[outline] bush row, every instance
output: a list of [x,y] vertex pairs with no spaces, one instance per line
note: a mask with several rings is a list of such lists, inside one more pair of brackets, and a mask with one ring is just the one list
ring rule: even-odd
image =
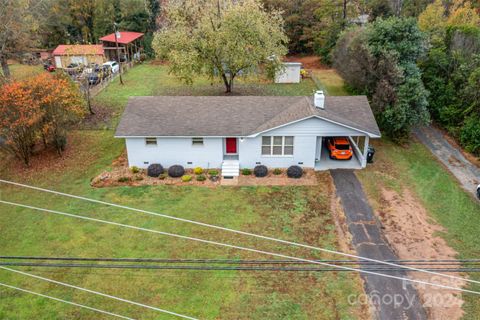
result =
[[[302,177],[303,173],[303,169],[301,167],[294,165],[295,166],[290,166],[287,170],[287,176],[291,178],[298,178]],[[268,168],[264,165],[257,165],[253,170],[253,174],[257,177],[264,177],[268,175]],[[247,168],[241,169],[242,175],[250,175],[252,174],[252,170]],[[278,168],[276,168],[272,170],[273,175],[278,175],[282,174],[282,170]]]
[[[192,180],[193,177],[189,175],[185,175],[185,170],[183,166],[179,165],[173,165],[167,169],[168,176],[176,178],[181,177],[183,181],[187,182]],[[163,179],[166,178],[165,170],[161,164],[150,164],[147,169],[147,176]],[[241,170],[242,175],[250,175],[253,173],[257,177],[264,177],[268,175],[269,169],[264,165],[257,165],[253,170],[246,168]],[[197,167],[193,169],[197,181],[206,181],[206,173],[211,177],[218,177],[219,173],[218,170],[213,169],[206,172],[200,167]],[[287,176],[291,178],[300,178],[303,174],[303,170],[300,166],[292,165],[287,170]],[[276,168],[272,170],[273,175],[278,175],[282,174],[282,169]],[[137,167],[133,166],[130,170],[134,173],[137,173],[141,170]]]

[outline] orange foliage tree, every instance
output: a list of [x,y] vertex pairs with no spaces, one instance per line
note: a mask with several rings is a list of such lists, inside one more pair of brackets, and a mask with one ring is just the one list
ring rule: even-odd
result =
[[60,73],[55,75],[44,73],[26,81],[25,84],[32,92],[32,96],[39,104],[43,115],[40,122],[39,133],[43,140],[45,146],[50,143],[53,145],[59,154],[63,151],[66,145],[67,131],[69,127],[77,122],[85,115],[85,105],[84,100],[77,86],[65,75]]
[[24,162],[28,167],[31,156],[35,142],[40,122],[44,114],[38,101],[34,99],[31,90],[22,83],[16,82],[12,82],[4,85],[0,91],[0,136],[4,141],[0,142],[1,147],[8,151],[12,152],[16,157]]

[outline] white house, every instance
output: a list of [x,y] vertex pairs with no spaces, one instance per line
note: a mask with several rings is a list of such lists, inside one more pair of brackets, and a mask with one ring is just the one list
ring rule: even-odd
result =
[[301,79],[301,68],[302,64],[298,62],[286,62],[282,63],[283,67],[276,73],[275,79],[275,83],[299,83]]
[[[144,168],[153,163],[159,163],[166,167],[177,164],[190,168],[199,166],[205,168],[222,168],[222,175],[238,175],[239,168],[252,168],[260,164],[273,168],[284,168],[294,165],[321,170],[336,168],[350,168],[359,169],[366,166],[366,155],[370,138],[380,138],[380,133],[366,96],[324,96],[320,90],[313,97],[293,96],[284,97],[276,96],[155,96],[130,98],[116,131],[115,138],[125,138],[129,165]],[[326,137],[346,136],[350,139],[355,155],[351,160],[337,161],[329,159],[324,141]]]

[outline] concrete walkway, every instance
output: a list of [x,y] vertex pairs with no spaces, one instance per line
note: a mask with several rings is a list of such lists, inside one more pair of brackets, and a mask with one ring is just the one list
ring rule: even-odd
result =
[[448,169],[459,181],[462,187],[469,192],[476,195],[476,188],[480,181],[480,169],[465,158],[461,152],[447,141],[441,131],[429,125],[428,127],[418,128],[413,131],[417,137]]
[[[358,255],[363,257],[380,260],[394,260],[398,258],[388,245],[383,236],[379,221],[375,217],[360,183],[352,170],[339,170],[330,170],[335,186],[346,216],[346,221],[349,231],[352,235],[352,241]],[[406,320],[427,319],[426,314],[418,296],[416,289],[409,282],[373,275],[362,274],[365,284],[365,291],[372,299],[375,319],[388,320]],[[406,272],[388,272],[388,274],[400,277],[407,277]]]

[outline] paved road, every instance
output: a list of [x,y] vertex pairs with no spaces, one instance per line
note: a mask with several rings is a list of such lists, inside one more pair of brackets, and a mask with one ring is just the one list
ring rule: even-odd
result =
[[428,127],[418,128],[413,131],[417,137],[451,172],[460,182],[463,188],[475,195],[476,195],[476,187],[480,182],[480,169],[469,161],[460,151],[449,143],[444,137],[441,131],[429,125]]
[[[339,170],[331,170],[335,186],[346,216],[346,220],[349,231],[352,235],[352,242],[359,256],[380,260],[387,260],[398,259],[387,243],[382,234],[380,223],[375,217],[360,183],[352,170]],[[405,284],[399,280],[373,275],[362,274],[365,284],[365,292],[372,297],[379,297],[384,300],[373,299],[374,313],[376,319],[387,320],[408,320],[426,319],[426,313],[420,302],[417,291],[409,282]],[[405,272],[390,272],[389,274],[401,277],[406,277]],[[398,303],[391,303],[391,298],[395,298]]]

